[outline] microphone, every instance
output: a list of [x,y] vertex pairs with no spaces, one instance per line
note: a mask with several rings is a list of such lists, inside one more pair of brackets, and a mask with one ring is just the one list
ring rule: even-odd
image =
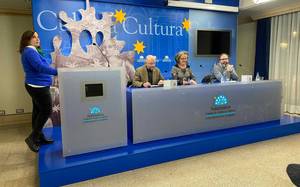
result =
[[108,64],[108,67],[110,67],[110,61],[109,60],[102,50],[102,48],[100,47],[95,43],[92,44],[97,47],[97,48],[105,59]]

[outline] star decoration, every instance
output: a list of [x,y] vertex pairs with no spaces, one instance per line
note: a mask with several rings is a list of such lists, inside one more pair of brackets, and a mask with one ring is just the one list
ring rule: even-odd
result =
[[124,12],[123,12],[122,8],[121,10],[117,11],[119,10],[115,10],[115,14],[113,16],[115,17],[116,21],[117,22],[122,23],[124,23],[122,22],[126,20],[125,15],[126,17],[126,13]]
[[186,29],[187,32],[190,28],[191,24],[191,22],[189,20],[189,19],[184,18],[184,19],[183,23],[182,21],[183,29]]
[[139,55],[141,52],[144,53],[144,47],[145,49],[144,42],[141,42],[137,40],[135,44],[134,45],[134,51],[136,51]]

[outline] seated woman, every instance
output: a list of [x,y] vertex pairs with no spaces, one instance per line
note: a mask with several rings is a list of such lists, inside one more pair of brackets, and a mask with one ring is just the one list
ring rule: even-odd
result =
[[172,79],[176,80],[178,81],[178,85],[188,85],[192,84],[193,85],[197,84],[195,77],[192,72],[189,65],[188,64],[188,52],[184,51],[181,51],[177,53],[175,57],[176,64],[177,65],[173,66],[171,73],[172,73]]

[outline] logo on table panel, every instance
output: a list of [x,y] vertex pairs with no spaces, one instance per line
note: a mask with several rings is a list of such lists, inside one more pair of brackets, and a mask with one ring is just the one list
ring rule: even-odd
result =
[[88,110],[90,110],[90,114],[92,115],[96,115],[100,113],[102,112],[100,111],[102,111],[100,107],[98,107],[94,106],[96,107],[92,107]]
[[107,116],[103,113],[103,109],[99,106],[93,106],[89,108],[88,109],[87,113],[83,119],[83,123],[89,123],[103,121],[108,120],[108,116]]
[[233,110],[230,104],[229,105],[229,100],[227,96],[223,95],[218,95],[214,97],[213,98],[213,103],[211,107],[210,106],[210,111],[206,113],[206,118],[212,119],[216,118],[232,116],[236,113],[234,109]]
[[214,105],[216,106],[220,106],[227,105],[228,104],[228,100],[226,96],[222,95],[220,95],[214,98]]

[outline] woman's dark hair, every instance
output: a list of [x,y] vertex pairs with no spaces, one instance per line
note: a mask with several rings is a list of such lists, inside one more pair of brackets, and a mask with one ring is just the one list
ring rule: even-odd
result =
[[29,30],[27,31],[26,31],[23,33],[20,41],[19,52],[22,53],[25,47],[29,45],[29,43],[35,32]]

